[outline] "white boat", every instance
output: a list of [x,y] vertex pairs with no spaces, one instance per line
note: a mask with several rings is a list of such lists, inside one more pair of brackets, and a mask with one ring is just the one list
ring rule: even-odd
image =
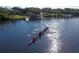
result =
[[26,17],[26,21],[29,21],[29,19],[30,18]]
[[43,21],[43,13],[40,13],[40,16]]

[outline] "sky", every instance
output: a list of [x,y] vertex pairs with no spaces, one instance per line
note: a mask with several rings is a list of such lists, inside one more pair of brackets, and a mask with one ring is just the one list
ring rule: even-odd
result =
[[54,8],[79,8],[79,1],[77,0],[0,0],[0,6],[7,6],[14,7],[15,6],[24,8],[27,7],[36,7],[43,8],[47,7]]

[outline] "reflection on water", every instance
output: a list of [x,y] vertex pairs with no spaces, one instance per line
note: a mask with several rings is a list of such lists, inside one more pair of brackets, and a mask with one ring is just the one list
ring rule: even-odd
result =
[[[40,20],[36,20],[30,21],[22,20],[6,22],[0,23],[0,53],[2,52],[6,52],[4,53],[9,52],[13,53],[16,52],[23,52],[21,53],[30,52],[32,53],[35,52],[33,53],[38,52],[36,53],[45,52],[43,53],[52,52],[56,53],[59,52],[79,52],[79,46],[78,48],[79,42],[79,18],[71,18],[69,19],[56,19]],[[49,28],[40,39],[38,39],[35,43],[28,47],[28,46],[25,45],[29,44],[30,41],[31,43],[31,39],[34,35],[35,36],[46,27],[50,27]]]
[[60,28],[59,30],[60,26],[60,23],[59,22],[55,22],[51,24],[49,24],[50,29],[49,27],[49,31],[47,35],[48,39],[52,42],[50,42],[49,52],[55,52],[55,53],[60,51],[61,47],[61,43],[62,45],[60,38],[59,40],[60,36]]
[[[62,43],[60,38],[61,34],[60,35],[61,28],[61,24],[62,26],[61,22],[54,20],[50,19],[52,20],[43,20],[29,21],[27,23],[28,18],[27,20],[23,20],[17,21],[9,22],[4,25],[0,25],[0,52],[56,52],[54,53],[59,52],[60,52]],[[47,27],[49,27],[49,29],[44,33],[46,34],[42,35],[42,37],[38,39],[35,43],[36,44],[34,44],[29,47],[25,46],[30,42],[32,37],[37,35],[37,33],[38,33]]]

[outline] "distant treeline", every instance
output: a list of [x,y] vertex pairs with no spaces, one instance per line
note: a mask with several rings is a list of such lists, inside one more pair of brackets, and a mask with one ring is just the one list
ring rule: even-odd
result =
[[47,8],[41,8],[43,9],[32,7],[26,8],[22,8],[16,7],[10,8],[4,7],[0,7],[0,20],[6,19],[6,20],[10,19],[14,19],[25,18],[26,16],[30,16],[34,14],[39,15],[37,14],[43,13],[43,16],[48,17],[62,17],[64,15],[72,15],[73,18],[75,15],[75,17],[79,16],[79,9],[67,8],[62,9],[58,8],[57,9]]

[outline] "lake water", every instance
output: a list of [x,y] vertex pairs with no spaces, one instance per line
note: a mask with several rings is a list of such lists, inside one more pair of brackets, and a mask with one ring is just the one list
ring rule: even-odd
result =
[[[29,21],[21,20],[13,22],[8,22],[0,24],[0,53],[12,53],[10,52],[15,53],[59,53],[57,52],[61,53],[59,52],[66,53],[70,53],[79,52],[79,45],[78,47],[79,43],[79,18],[69,18],[63,19],[65,18],[59,19],[58,19],[50,18],[52,19],[44,20]],[[44,34],[41,38],[37,39],[37,41],[29,46],[26,46],[32,41],[32,37],[35,36],[46,27],[50,27],[49,28]]]

